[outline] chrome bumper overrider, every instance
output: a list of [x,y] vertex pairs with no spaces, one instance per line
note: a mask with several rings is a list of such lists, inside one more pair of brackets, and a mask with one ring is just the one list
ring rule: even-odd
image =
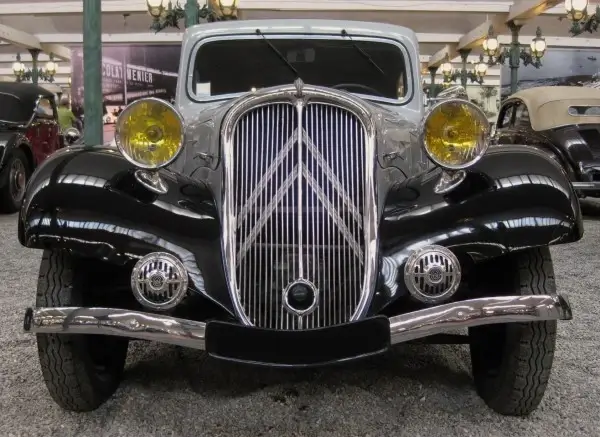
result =
[[[537,295],[533,296],[513,296],[481,298],[445,304],[389,318],[391,343],[394,344],[425,337],[443,332],[448,329],[462,328],[488,324],[553,320],[572,320],[571,308],[566,298],[560,295]],[[110,335],[149,340],[197,349],[205,349],[205,323],[166,316],[120,309],[73,307],[27,309],[24,322],[25,332],[38,333],[83,334]]]

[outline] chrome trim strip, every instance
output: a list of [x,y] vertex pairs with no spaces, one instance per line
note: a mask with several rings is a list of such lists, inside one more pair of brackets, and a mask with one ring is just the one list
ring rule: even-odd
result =
[[572,182],[572,184],[573,188],[578,189],[600,189],[600,182]]
[[280,103],[298,105],[301,101],[303,106],[312,102],[327,104],[349,111],[360,121],[365,132],[365,163],[364,186],[364,207],[363,218],[365,251],[364,256],[365,272],[359,301],[350,319],[352,321],[362,318],[366,312],[373,293],[378,274],[378,244],[377,205],[375,168],[376,162],[376,128],[370,110],[364,102],[350,94],[325,88],[305,85],[303,89],[303,96],[299,98],[295,97],[296,89],[294,85],[262,90],[242,98],[233,104],[223,121],[221,131],[223,146],[223,219],[222,244],[226,276],[236,315],[242,323],[249,326],[253,325],[242,305],[239,285],[236,278],[236,235],[237,217],[235,217],[233,168],[234,160],[234,136],[237,123],[246,112],[268,105]]
[[[205,349],[205,323],[162,315],[120,309],[104,308],[68,307],[43,308],[26,309],[24,324],[24,332],[39,334],[76,334],[109,335],[154,341],[197,349]],[[429,336],[454,328],[464,328],[489,324],[531,322],[549,320],[572,320],[572,312],[567,298],[560,295],[533,295],[522,296],[489,297],[456,302],[420,310],[390,318],[391,343],[395,344]]]
[[455,302],[396,316],[390,318],[390,331],[392,345],[444,332],[449,329],[462,328],[501,323],[513,323],[550,320],[572,320],[572,313],[570,305],[566,297],[559,295],[531,295],[523,296],[488,297]]
[[297,113],[297,130],[298,134],[297,143],[297,187],[298,191],[297,196],[297,212],[298,250],[298,280],[304,280],[304,262],[303,239],[303,200],[302,177],[304,166],[302,150],[303,150],[303,111],[306,105],[302,93],[302,88],[300,88],[300,92],[298,92],[298,87],[295,83],[296,92],[298,96],[297,100],[294,102]]

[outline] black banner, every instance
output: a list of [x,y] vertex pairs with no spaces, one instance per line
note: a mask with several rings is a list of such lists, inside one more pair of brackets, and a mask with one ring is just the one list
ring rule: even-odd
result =
[[[105,115],[114,112],[139,98],[148,97],[156,97],[171,101],[175,95],[179,60],[181,49],[181,45],[148,45],[128,46],[108,46],[102,48],[102,91],[105,108]],[[83,106],[84,93],[83,88],[83,47],[72,48],[72,68],[71,99],[74,107]]]

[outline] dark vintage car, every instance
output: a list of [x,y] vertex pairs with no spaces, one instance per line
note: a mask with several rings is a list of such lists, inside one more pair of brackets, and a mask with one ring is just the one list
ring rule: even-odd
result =
[[579,197],[600,197],[600,89],[575,86],[532,87],[518,92],[507,98],[501,107],[497,122],[497,135],[496,142],[504,144],[530,144],[549,152],[553,158],[561,164],[567,173]]
[[34,308],[25,310],[24,330],[36,334],[42,372],[52,398],[64,408],[79,411],[93,410],[109,398],[119,385],[130,340],[148,340],[204,350],[214,359],[291,368],[336,364],[385,353],[394,344],[410,341],[469,343],[476,390],[493,410],[505,414],[526,415],[537,407],[545,391],[553,359],[557,321],[572,319],[570,303],[557,291],[549,245],[579,241],[584,230],[578,200],[562,167],[545,151],[526,145],[489,146],[489,124],[482,110],[464,99],[464,89],[450,88],[426,108],[421,93],[418,44],[414,31],[386,24],[312,20],[269,20],[203,24],[185,30],[175,105],[149,97],[130,104],[117,119],[115,146],[73,147],[58,152],[32,176],[19,219],[18,237],[23,246],[44,250]]
[[9,213],[17,211],[23,198],[27,181],[34,170],[49,156],[61,147],[60,132],[57,120],[56,104],[54,94],[37,85],[26,83],[20,83],[0,82],[0,211]]

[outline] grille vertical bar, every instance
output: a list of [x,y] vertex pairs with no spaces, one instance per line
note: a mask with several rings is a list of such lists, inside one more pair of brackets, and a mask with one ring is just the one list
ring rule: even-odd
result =
[[[231,149],[228,156],[226,171],[226,187],[233,194],[226,219],[234,223],[229,228],[232,254],[228,261],[234,265],[234,297],[247,323],[264,328],[292,330],[322,327],[348,322],[353,318],[370,287],[365,266],[369,252],[366,246],[365,225],[368,196],[364,189],[369,165],[373,165],[367,152],[367,134],[359,118],[349,110],[327,103],[311,102],[302,105],[282,102],[259,106],[243,113],[233,127]],[[299,278],[308,281],[318,289],[318,305],[315,311],[300,317],[289,312],[283,305],[283,290]]]

